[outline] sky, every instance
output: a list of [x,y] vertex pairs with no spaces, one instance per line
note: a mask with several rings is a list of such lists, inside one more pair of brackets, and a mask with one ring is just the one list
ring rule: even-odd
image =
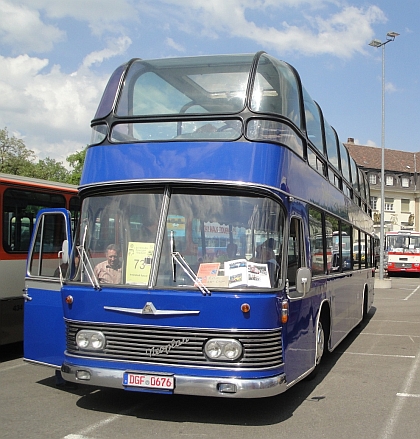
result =
[[385,148],[420,153],[420,83],[420,6],[417,0],[344,1],[340,0],[39,0],[0,0],[0,129],[7,128],[9,135],[22,139],[27,147],[35,152],[37,159],[52,158],[66,165],[66,157],[84,148],[90,141],[90,124],[110,75],[120,65],[133,58],[147,59],[214,54],[253,53],[261,50],[296,67],[310,96],[319,103],[327,120],[337,131],[342,142],[354,137],[356,144],[382,147],[382,49],[369,46],[373,38],[385,42],[387,31],[401,34],[385,46]]

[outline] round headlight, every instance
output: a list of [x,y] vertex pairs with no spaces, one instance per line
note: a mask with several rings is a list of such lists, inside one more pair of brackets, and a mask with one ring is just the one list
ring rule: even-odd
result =
[[82,332],[79,332],[76,337],[76,342],[78,347],[82,349],[87,348],[89,344],[89,339],[86,333]]
[[76,336],[76,343],[79,349],[92,350],[99,350],[104,348],[106,341],[106,339],[103,333],[99,331],[89,330],[80,330]]
[[232,360],[237,358],[241,355],[242,351],[241,345],[237,342],[228,342],[224,347],[224,354],[227,358]]
[[210,341],[206,344],[205,348],[205,352],[208,357],[212,359],[219,358],[222,352],[222,351],[221,347],[217,341]]
[[104,345],[104,338],[102,334],[100,333],[96,334],[92,334],[91,340],[91,344],[94,349],[102,349]]
[[234,339],[211,339],[205,344],[204,351],[207,357],[211,360],[224,360],[230,361],[237,360],[241,356],[243,351],[242,346],[240,342]]

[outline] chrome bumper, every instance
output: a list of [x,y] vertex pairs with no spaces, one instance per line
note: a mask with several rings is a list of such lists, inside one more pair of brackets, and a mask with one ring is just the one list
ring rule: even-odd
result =
[[[258,379],[216,378],[189,376],[179,375],[175,374],[175,385],[174,394],[236,398],[257,398],[274,396],[283,392],[287,389],[286,379],[284,373],[273,377]],[[103,387],[125,389],[122,383],[124,371],[104,368],[92,368],[76,366],[66,362],[62,364],[61,371],[62,375],[65,380],[70,382]],[[77,376],[83,372],[88,372],[90,378],[81,380]],[[229,387],[229,391],[222,390]],[[237,391],[232,391],[232,386]]]

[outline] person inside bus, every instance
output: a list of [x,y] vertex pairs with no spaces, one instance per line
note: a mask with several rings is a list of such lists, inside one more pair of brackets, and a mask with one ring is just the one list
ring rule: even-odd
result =
[[95,266],[94,273],[100,283],[120,284],[122,277],[122,269],[121,264],[119,258],[120,251],[118,246],[114,244],[110,244],[106,249],[105,256],[106,260],[100,263]]
[[237,244],[231,242],[227,245],[226,249],[226,253],[221,255],[217,259],[218,262],[224,262],[235,259],[236,257],[237,252],[238,248]]
[[256,257],[252,258],[251,261],[256,262],[263,263],[267,264],[270,280],[272,286],[275,284],[276,274],[279,268],[279,264],[277,261],[274,249],[276,243],[273,238],[269,238],[261,244],[257,246],[256,251]]

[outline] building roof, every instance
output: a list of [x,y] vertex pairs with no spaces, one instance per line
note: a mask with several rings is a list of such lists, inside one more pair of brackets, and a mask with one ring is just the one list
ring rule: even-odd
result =
[[[416,159],[420,160],[420,156],[416,157],[418,153],[407,152],[403,151],[389,149],[385,148],[384,153],[384,169],[391,171],[409,173],[413,173],[417,172],[416,167]],[[381,155],[382,151],[381,147],[377,147],[358,145],[351,141],[345,144],[350,154],[361,168],[376,169],[381,169]]]

